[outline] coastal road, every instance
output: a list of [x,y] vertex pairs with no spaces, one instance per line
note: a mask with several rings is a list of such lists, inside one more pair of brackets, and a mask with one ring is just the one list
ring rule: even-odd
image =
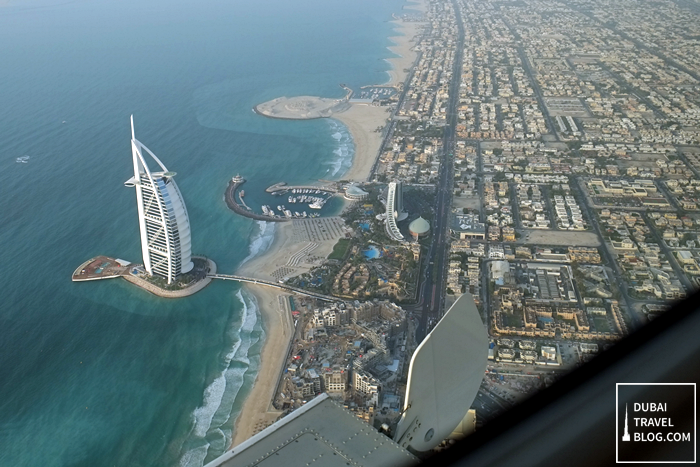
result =
[[367,179],[369,181],[373,180],[379,163],[380,156],[384,151],[387,143],[391,140],[396,124],[395,115],[401,109],[410,86],[411,81],[415,72],[417,65],[422,57],[423,52],[419,51],[405,79],[403,88],[396,105],[390,117],[389,116],[390,121],[387,127],[375,160]]

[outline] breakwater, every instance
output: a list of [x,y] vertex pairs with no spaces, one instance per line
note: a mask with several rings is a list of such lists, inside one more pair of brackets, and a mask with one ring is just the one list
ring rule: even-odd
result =
[[235,196],[238,189],[246,180],[240,176],[236,176],[230,180],[225,193],[225,201],[229,209],[242,216],[257,220],[273,222],[284,222],[291,219],[279,216],[273,216],[258,214],[244,207],[237,203]]
[[334,182],[332,186],[326,185],[321,186],[313,185],[294,185],[296,186],[287,185],[286,182],[279,182],[265,189],[267,193],[275,194],[279,192],[294,192],[294,190],[310,190],[312,193],[317,191],[333,195],[338,193],[339,189]]

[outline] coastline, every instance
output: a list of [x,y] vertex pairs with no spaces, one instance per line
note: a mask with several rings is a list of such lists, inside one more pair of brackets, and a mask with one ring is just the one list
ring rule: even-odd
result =
[[255,296],[262,319],[262,325],[265,333],[264,342],[260,356],[260,367],[251,392],[244,401],[241,410],[234,423],[234,429],[229,449],[241,443],[276,420],[282,412],[274,409],[271,404],[279,377],[286,360],[288,345],[294,333],[294,328],[289,314],[282,311],[278,303],[278,294],[288,298],[288,294],[280,294],[274,289],[261,286],[245,284],[246,291]]
[[419,31],[426,23],[422,22],[407,22],[400,20],[394,20],[390,22],[396,25],[394,29],[400,34],[388,37],[395,44],[388,47],[390,51],[399,56],[386,59],[393,67],[388,71],[390,80],[385,84],[388,86],[395,86],[405,81],[407,74],[405,70],[411,68],[417,56],[417,52],[413,50],[414,40]]
[[[331,117],[343,123],[348,129],[353,138],[355,145],[355,152],[352,165],[342,178],[349,181],[360,182],[367,181],[379,151],[383,136],[381,129],[385,126],[391,115],[390,108],[377,106],[365,103],[350,102],[350,109],[341,112],[335,113]],[[395,45],[387,47],[390,51],[399,56],[386,59],[390,64],[392,68],[388,70],[389,78],[387,82],[381,85],[395,87],[405,82],[407,75],[407,70],[413,66],[417,56],[417,51],[413,50],[414,40],[419,31],[426,23],[418,22],[405,22],[401,20],[394,20],[390,22],[396,25],[395,30],[399,34],[388,37]],[[408,4],[405,8],[425,11],[425,1]]]
[[[289,295],[266,287],[244,284],[245,289],[257,298],[266,338],[261,351],[260,367],[251,392],[242,405],[241,411],[235,421],[230,449],[244,441],[277,419],[281,413],[271,408],[271,401],[287,356],[287,350],[294,331],[291,316],[280,309],[278,295]],[[352,165],[340,179],[358,182],[366,181],[377,157],[382,140],[382,130],[390,116],[389,108],[358,102],[350,104],[348,109],[331,116],[345,125],[353,138],[355,149]],[[275,280],[273,272],[281,267],[285,267],[292,256],[309,243],[295,236],[292,222],[276,224],[273,242],[264,253],[254,257],[240,266],[235,273],[262,279]],[[412,50],[417,30],[426,23],[395,21],[397,34],[389,38],[395,44],[388,49],[399,56],[386,59],[392,66],[386,86],[397,86],[406,79],[407,73],[404,69],[411,68],[418,53]],[[331,253],[337,239],[317,241],[318,246],[310,253],[317,258],[325,258]],[[294,269],[293,275],[301,274],[315,265],[317,260],[304,258]],[[408,10],[426,11],[427,5],[425,0],[409,2],[404,8]]]
[[390,108],[361,103],[351,103],[351,107],[342,113],[334,114],[332,118],[336,119],[345,125],[352,137],[354,144],[354,154],[351,166],[340,179],[356,182],[364,182],[368,179],[381,145],[383,136],[381,130],[385,126],[390,115]]
[[[281,413],[271,406],[271,401],[286,360],[289,344],[294,332],[291,314],[280,308],[278,296],[289,297],[289,293],[258,285],[243,284],[247,292],[255,297],[261,314],[265,336],[260,358],[260,367],[251,392],[242,405],[241,411],[235,421],[230,448],[234,447],[275,421]],[[237,274],[268,280],[276,280],[272,273],[279,268],[286,266],[290,258],[309,243],[295,236],[292,222],[275,224],[274,238],[268,249],[263,253],[248,260],[237,269]],[[325,258],[333,249],[336,239],[315,242],[319,245],[311,252],[312,256]],[[294,274],[300,274],[314,266],[317,262],[303,258],[294,269]]]
[[[342,112],[335,113],[331,116],[346,125],[355,143],[355,153],[351,167],[342,178],[349,181],[362,182],[367,181],[371,170],[377,157],[382,140],[382,132],[376,130],[385,126],[390,115],[389,108],[376,106],[364,103],[351,102],[350,108]],[[408,74],[406,70],[412,67],[418,54],[413,48],[415,44],[415,38],[420,30],[427,23],[421,22],[405,22],[401,20],[393,20],[395,34],[388,38],[395,44],[387,48],[398,56],[385,59],[391,66],[388,81],[381,85],[396,87],[405,81]],[[426,11],[427,7],[425,0],[421,0],[405,5],[406,10]]]

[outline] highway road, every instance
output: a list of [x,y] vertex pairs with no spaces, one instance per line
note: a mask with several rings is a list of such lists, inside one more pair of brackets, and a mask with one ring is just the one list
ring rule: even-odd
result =
[[422,309],[416,336],[419,342],[428,333],[429,323],[435,323],[440,318],[444,302],[446,288],[447,250],[449,231],[449,222],[453,181],[453,150],[455,143],[457,116],[457,106],[459,99],[459,88],[461,81],[462,58],[464,46],[464,29],[457,2],[453,0],[452,4],[455,11],[458,29],[457,43],[451,79],[445,130],[443,138],[443,155],[438,176],[434,223],[432,227],[432,240],[425,263],[426,269],[421,276],[423,282],[419,286],[419,304]]

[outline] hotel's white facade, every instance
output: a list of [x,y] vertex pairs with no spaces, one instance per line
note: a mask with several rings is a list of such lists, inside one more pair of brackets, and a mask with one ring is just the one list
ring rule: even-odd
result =
[[[136,188],[139,223],[144,267],[150,275],[156,274],[167,279],[169,285],[180,275],[191,271],[194,266],[191,257],[191,245],[190,226],[187,211],[181,194],[174,180],[175,173],[168,170],[156,155],[134,137],[133,115],[131,121],[132,137],[131,142],[134,171],[134,176],[124,184]],[[146,155],[150,156],[157,164],[161,170],[152,172],[146,160]]]
[[397,221],[405,220],[408,214],[403,211],[403,203],[402,182],[391,182],[388,186],[388,190],[386,206],[387,210],[386,212],[385,227],[387,233],[392,240],[400,241],[405,240],[397,225]]

